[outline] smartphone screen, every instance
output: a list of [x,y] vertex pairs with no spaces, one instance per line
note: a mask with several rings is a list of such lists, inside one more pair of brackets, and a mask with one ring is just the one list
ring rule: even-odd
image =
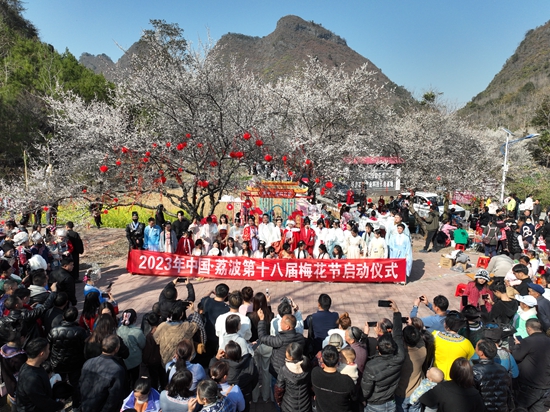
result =
[[460,298],[462,298],[462,305],[464,306],[468,305],[468,296],[466,295],[464,295]]
[[367,322],[367,323],[369,327],[373,327],[377,326],[377,321],[371,321]]
[[391,302],[388,300],[379,300],[378,303],[378,307],[389,307],[391,306]]

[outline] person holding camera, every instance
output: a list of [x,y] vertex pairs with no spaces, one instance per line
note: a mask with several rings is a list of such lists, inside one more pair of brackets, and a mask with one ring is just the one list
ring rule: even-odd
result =
[[393,324],[398,326],[393,328],[391,333],[385,333],[377,338],[377,349],[378,353],[370,360],[366,364],[363,376],[361,382],[361,387],[364,397],[367,402],[366,412],[371,412],[395,409],[395,400],[394,396],[400,380],[401,374],[401,369],[405,359],[405,350],[403,340],[403,331],[401,326],[402,318],[398,308],[395,302],[390,300],[390,307],[393,312]]
[[444,323],[448,308],[449,302],[445,296],[439,295],[434,298],[433,303],[430,303],[425,294],[415,299],[413,307],[410,313],[410,318],[417,317],[418,309],[420,302],[424,303],[435,315],[421,318],[426,328],[430,331],[445,331]]

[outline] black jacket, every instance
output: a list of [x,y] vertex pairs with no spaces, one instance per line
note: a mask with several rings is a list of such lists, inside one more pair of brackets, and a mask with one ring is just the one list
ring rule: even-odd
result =
[[405,356],[405,350],[403,342],[403,334],[401,326],[401,312],[394,312],[393,323],[398,326],[393,329],[392,334],[398,348],[395,354],[381,355],[377,355],[370,359],[366,364],[361,384],[362,391],[367,403],[375,405],[385,403],[394,398],[394,394],[399,382],[401,374],[401,368],[404,362]]
[[51,345],[51,350],[50,361],[52,366],[56,372],[65,373],[81,369],[85,361],[84,352],[85,341],[87,337],[87,332],[75,322],[62,321],[60,326],[51,329],[48,335],[48,340]]
[[475,385],[481,394],[486,408],[486,412],[504,412],[508,410],[508,399],[511,394],[511,378],[506,369],[492,360],[484,359],[475,360],[473,366]]
[[[282,402],[280,402],[281,410],[283,412],[309,412],[312,410],[311,399],[312,394],[311,387],[311,376],[310,371],[303,371],[300,373],[292,373],[284,364],[279,371],[277,382],[277,386],[283,394],[282,395]],[[275,395],[277,402],[279,391],[275,388]]]
[[119,412],[124,398],[127,394],[125,391],[125,382],[126,376],[124,368],[113,356],[103,355],[87,360],[83,367],[80,382],[80,387],[82,398],[81,408],[83,412]]
[[[238,363],[229,359],[220,359],[229,365],[229,370],[227,378],[227,383],[231,385],[238,385],[244,395],[251,394],[258,382],[259,373],[251,354],[245,354]],[[215,357],[210,362],[210,367],[218,361]]]
[[138,223],[135,229],[133,223],[129,223],[126,227],[126,236],[129,243],[130,248],[136,249],[143,249],[144,233],[145,227],[144,223]]
[[64,403],[55,401],[52,396],[52,391],[48,375],[45,369],[41,367],[34,367],[24,363],[19,372],[16,394],[18,412],[55,412],[60,410],[64,407]]
[[519,369],[519,383],[535,388],[542,389],[550,389],[550,338],[541,332],[533,334],[522,340],[520,344],[514,347],[512,354],[518,365]]
[[76,293],[75,288],[75,281],[70,272],[66,271],[66,270],[62,268],[55,271],[52,274],[54,281],[57,282],[57,291],[67,293],[70,302],[73,306],[77,305]]
[[[165,320],[170,317],[173,306],[177,299],[170,300],[166,298],[166,292],[169,290],[176,290],[176,286],[171,280],[164,288],[161,292],[159,296],[159,300],[160,312],[162,320]],[[186,284],[187,290],[187,296],[186,301],[195,302],[195,293],[193,285],[190,283]],[[177,291],[174,295],[177,296]]]
[[190,223],[188,219],[185,218],[181,221],[178,219],[172,222],[172,230],[174,230],[176,234],[178,240],[182,237],[183,233],[187,232],[188,229],[190,225]]
[[270,336],[266,331],[266,320],[261,320],[258,324],[258,335],[259,339],[258,342],[264,344],[273,348],[272,354],[270,360],[270,373],[276,378],[282,366],[284,365],[286,356],[286,349],[289,343],[298,342],[303,348],[305,344],[305,339],[303,335],[299,333],[294,329],[286,331],[281,331],[278,336]]
[[55,292],[52,292],[44,304],[32,310],[22,309],[17,309],[11,310],[7,316],[0,318],[0,340],[1,344],[7,343],[11,329],[15,328],[21,331],[23,336],[26,336],[26,340],[27,342],[36,337],[40,337],[40,332],[36,322],[46,311],[52,307],[57,295]]

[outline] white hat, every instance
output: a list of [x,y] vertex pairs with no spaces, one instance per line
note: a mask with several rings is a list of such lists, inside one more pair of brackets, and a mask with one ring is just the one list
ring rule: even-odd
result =
[[29,237],[28,233],[24,232],[18,232],[14,237],[14,245],[17,246],[21,245],[24,243],[29,241]]
[[530,295],[523,295],[525,296],[519,295],[515,295],[515,299],[519,302],[523,303],[530,307],[532,307],[537,306],[537,302],[536,298]]
[[34,232],[36,233],[33,233],[31,237],[32,237],[33,242],[38,243],[36,242],[40,242],[43,238],[42,235],[38,232]]
[[38,254],[31,257],[28,262],[30,270],[38,270],[40,269],[47,270],[47,263],[44,258],[40,255],[39,256]]
[[64,229],[61,228],[56,230],[56,236],[61,237],[66,237],[67,235],[67,231]]

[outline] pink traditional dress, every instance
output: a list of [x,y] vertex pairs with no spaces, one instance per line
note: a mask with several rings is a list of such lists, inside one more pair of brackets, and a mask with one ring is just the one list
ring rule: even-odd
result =
[[250,243],[250,249],[255,252],[258,248],[259,244],[258,234],[258,230],[257,226],[253,225],[247,224],[244,228],[242,236],[244,241],[249,241]]

